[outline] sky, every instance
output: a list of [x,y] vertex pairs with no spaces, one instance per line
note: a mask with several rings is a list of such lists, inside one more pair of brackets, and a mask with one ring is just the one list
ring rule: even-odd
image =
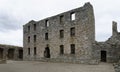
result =
[[23,25],[27,23],[31,20],[39,21],[39,20],[52,16],[56,15],[63,12],[83,6],[86,2],[90,2],[93,5],[95,18],[95,36],[96,41],[106,41],[112,34],[112,21],[116,21],[118,24],[118,32],[120,29],[120,0],[0,0],[0,44],[6,44],[10,45],[23,46]]

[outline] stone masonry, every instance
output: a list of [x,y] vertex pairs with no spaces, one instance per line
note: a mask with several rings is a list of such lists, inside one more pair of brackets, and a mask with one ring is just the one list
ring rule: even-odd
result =
[[[61,59],[62,61],[67,60],[86,61],[87,59],[87,61],[91,60],[92,56],[92,43],[94,43],[95,39],[95,25],[93,9],[92,5],[90,3],[86,3],[84,6],[76,9],[71,10],[67,12],[62,13],[55,16],[50,17],[39,21],[33,21],[33,20],[29,22],[23,26],[24,28],[24,60],[40,60],[44,58],[48,58],[56,60],[57,59]],[[48,39],[46,39],[46,38],[46,33],[48,37]],[[61,49],[59,48],[63,47],[63,50],[59,50]],[[63,37],[60,37],[62,33]],[[73,15],[73,19],[72,21],[72,17]],[[62,51],[62,54],[60,54],[61,52]],[[71,34],[72,32],[73,36]]]
[[38,60],[42,61],[59,62],[77,63],[96,64],[97,64],[102,61],[103,62],[118,62],[120,57],[120,34],[117,30],[117,24],[114,20],[113,23],[113,30],[112,35],[107,41],[103,42],[99,42],[95,41],[95,24],[94,13],[92,5],[88,2],[89,3],[85,3],[85,5],[79,8],[74,9],[48,18],[38,21],[36,21],[32,20],[23,26],[24,36],[23,37],[23,59],[26,60]]
[[22,60],[23,58],[23,48],[21,47],[9,45],[6,45],[0,44],[0,60]]

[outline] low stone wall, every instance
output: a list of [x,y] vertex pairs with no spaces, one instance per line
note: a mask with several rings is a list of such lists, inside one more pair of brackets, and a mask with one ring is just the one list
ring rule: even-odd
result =
[[65,63],[69,63],[82,64],[88,64],[95,65],[99,64],[99,60],[90,60],[84,59],[86,60],[78,59],[65,59],[53,58],[42,58],[36,61],[49,62],[56,62]]
[[4,60],[0,60],[0,64],[5,64],[6,62],[6,60],[2,59]]
[[116,63],[112,65],[114,65],[115,72],[120,72],[120,63]]

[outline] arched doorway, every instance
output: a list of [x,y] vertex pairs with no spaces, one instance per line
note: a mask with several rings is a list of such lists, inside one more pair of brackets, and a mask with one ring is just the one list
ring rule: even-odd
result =
[[106,56],[107,56],[106,51],[101,51],[101,62],[106,62],[107,61]]
[[14,51],[16,50],[12,49],[8,49],[8,57],[7,55],[8,59],[14,59]]
[[23,49],[19,50],[19,59],[23,59],[23,50],[21,50]]
[[4,49],[0,48],[0,59],[3,59],[3,50]]
[[46,58],[50,58],[50,51],[49,47],[46,47],[44,53],[44,57]]

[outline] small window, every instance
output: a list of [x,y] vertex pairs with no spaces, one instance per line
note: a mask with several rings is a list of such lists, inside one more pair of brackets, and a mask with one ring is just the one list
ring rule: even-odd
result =
[[30,43],[30,36],[28,36],[28,43]]
[[34,35],[34,42],[36,42],[36,35]]
[[71,44],[71,54],[75,54],[75,44]]
[[60,45],[60,54],[64,54],[64,45]]
[[38,54],[36,52],[36,47],[34,47],[34,55]]
[[62,24],[64,20],[64,16],[62,16],[64,15],[60,16],[60,24]]
[[36,24],[34,24],[34,31],[36,31]]
[[70,30],[70,34],[71,36],[75,36],[75,27],[72,27]]
[[30,32],[30,26],[28,26],[28,32]]
[[71,13],[71,19],[72,21],[75,20],[75,13]]
[[60,38],[64,38],[64,30],[60,30]]
[[47,19],[45,22],[45,27],[49,27],[49,21]]
[[48,33],[45,33],[45,40],[48,40]]
[[28,48],[28,55],[30,55],[30,48]]

